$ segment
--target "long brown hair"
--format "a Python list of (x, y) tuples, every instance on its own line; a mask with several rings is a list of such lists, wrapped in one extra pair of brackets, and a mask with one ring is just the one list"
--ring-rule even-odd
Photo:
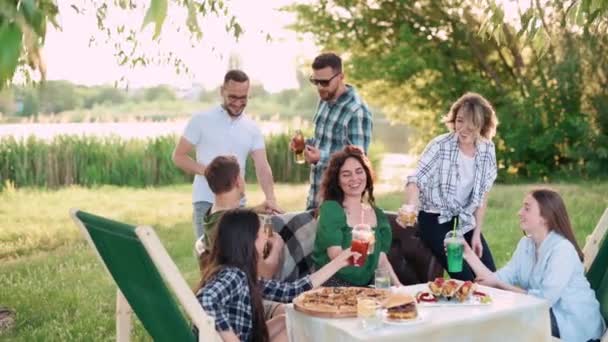
[(550, 189), (536, 189), (530, 192), (531, 196), (536, 200), (539, 206), (541, 218), (542, 216), (547, 223), (548, 229), (554, 231), (569, 240), (575, 248), (580, 259), (582, 262), (584, 256), (576, 241), (568, 214), (562, 198), (557, 192)]
[(368, 159), (360, 148), (354, 145), (348, 145), (340, 151), (333, 153), (330, 159), (328, 166), (323, 175), (320, 194), (321, 194), (321, 200), (333, 200), (337, 202), (341, 205), (344, 199), (344, 193), (339, 184), (339, 179), (340, 171), (345, 162), (349, 158), (354, 158), (361, 164), (366, 174), (366, 186), (362, 194), (362, 198), (367, 195), (368, 201), (371, 205), (375, 205), (375, 201), (373, 193), (373, 173), (371, 165)]
[(251, 298), (252, 311), (253, 341), (268, 342), (269, 338), (267, 327), (264, 318), (264, 313), (260, 288), (258, 284), (258, 274), (257, 270), (258, 256), (255, 243), (260, 227), (260, 221), (257, 215), (252, 210), (238, 209), (225, 211), (217, 225), (213, 248), (208, 256), (202, 255), (198, 262), (201, 268), (201, 279), (195, 292), (202, 288), (208, 282), (213, 279), (215, 275), (225, 267), (235, 267), (241, 270), (246, 274)]

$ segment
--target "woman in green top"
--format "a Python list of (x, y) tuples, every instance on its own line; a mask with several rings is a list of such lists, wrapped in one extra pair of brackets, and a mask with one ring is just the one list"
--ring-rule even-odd
[(390, 247), (392, 239), (392, 231), (387, 218), (383, 211), (374, 205), (372, 172), (369, 161), (362, 151), (357, 146), (349, 145), (341, 151), (334, 153), (324, 174), (320, 193), (322, 202), (319, 211), (318, 225), (313, 252), (313, 259), (317, 270), (336, 257), (345, 249), (350, 248), (352, 239), (352, 227), (361, 223), (367, 224), (373, 228), (375, 239), (375, 245), (372, 253), (368, 255), (364, 264), (360, 267), (350, 266), (343, 268), (324, 284), (328, 286), (367, 286), (373, 281), (374, 271), (378, 268), (386, 269), (389, 273), (393, 285), (401, 285), (386, 255)]

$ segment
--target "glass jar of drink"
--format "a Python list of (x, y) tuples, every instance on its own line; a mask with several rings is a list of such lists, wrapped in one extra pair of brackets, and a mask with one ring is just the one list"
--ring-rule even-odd
[(401, 223), (406, 227), (413, 227), (415, 224), (417, 215), (415, 209), (416, 209), (415, 205), (405, 204), (399, 209), (398, 214), (398, 218)]
[(297, 164), (302, 164), (305, 162), (304, 153), (305, 145), (305, 141), (304, 136), (301, 130), (296, 130), (293, 140), (294, 159)]
[(360, 223), (353, 227), (352, 233), (352, 237), (351, 250), (359, 253), (362, 255), (352, 264), (356, 267), (364, 266), (366, 259), (367, 255), (371, 253), (370, 247), (370, 243), (373, 243), (374, 235), (370, 225), (364, 223)]
[[(273, 236), (273, 230), (272, 225), (271, 216), (264, 216), (263, 221), (264, 222), (263, 226), (263, 230), (269, 239)], [(265, 260), (268, 256), (270, 252), (271, 246), (269, 241), (267, 241), (264, 247), (263, 253), (263, 257)]]

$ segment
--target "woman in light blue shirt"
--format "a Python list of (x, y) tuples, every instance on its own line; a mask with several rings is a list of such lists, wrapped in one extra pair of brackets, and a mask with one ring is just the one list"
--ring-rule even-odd
[(477, 276), (477, 281), (481, 284), (515, 292), (526, 293), (547, 300), (550, 304), (552, 335), (568, 342), (592, 341), (601, 337), (605, 329), (604, 323), (595, 294), (585, 276), (582, 261), (583, 255), (575, 239), (563, 200), (557, 192), (546, 189), (539, 189), (531, 192), (524, 198), (523, 205), (519, 212), (520, 225), (526, 236), (521, 239), (510, 261), (495, 273), (486, 268), (469, 246), (465, 244), (465, 259)]

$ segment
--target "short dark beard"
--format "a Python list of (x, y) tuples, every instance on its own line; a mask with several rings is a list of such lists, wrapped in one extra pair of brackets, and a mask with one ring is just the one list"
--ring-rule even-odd
[(233, 118), (237, 118), (241, 116), (243, 114), (244, 110), (237, 114), (232, 113), (228, 107), (223, 104), (222, 103), (222, 108), (226, 111), (229, 116)]

